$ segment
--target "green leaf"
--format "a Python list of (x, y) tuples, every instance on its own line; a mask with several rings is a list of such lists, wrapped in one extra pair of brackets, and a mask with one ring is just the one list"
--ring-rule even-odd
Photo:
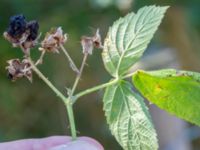
[(106, 118), (109, 125), (112, 133), (121, 146), (126, 150), (156, 150), (158, 149), (157, 138), (156, 133), (152, 124), (150, 115), (149, 114), (147, 107), (145, 105), (142, 97), (132, 91), (131, 86), (128, 82), (122, 81), (120, 83), (107, 87), (104, 97), (103, 101), (104, 103), (104, 109)]
[(123, 75), (127, 73), (128, 71), (133, 65), (142, 55), (144, 51), (147, 47), (155, 32), (160, 24), (163, 17), (168, 7), (147, 6), (142, 8), (136, 13), (138, 14), (131, 13), (127, 15), (123, 18), (121, 18), (114, 23), (109, 29), (107, 36), (104, 43), (104, 49), (102, 55), (103, 60), (105, 67), (110, 74), (115, 77)]
[(150, 72), (138, 71), (136, 73), (133, 77), (133, 82), (136, 88), (141, 92), (143, 96), (149, 100), (150, 102), (155, 104), (162, 109), (166, 110), (166, 111), (190, 122), (200, 126), (200, 74), (198, 73), (183, 71), (178, 71), (171, 69), (169, 70), (163, 70)]

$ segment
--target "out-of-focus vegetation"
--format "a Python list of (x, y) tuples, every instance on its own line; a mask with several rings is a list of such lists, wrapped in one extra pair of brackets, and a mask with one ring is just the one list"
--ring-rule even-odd
[[(68, 33), (69, 39), (66, 46), (75, 61), (80, 65), (82, 57), (82, 53), (80, 43), (80, 37), (83, 35), (89, 35), (93, 33), (96, 28), (100, 28), (101, 35), (105, 37), (108, 27), (118, 18), (131, 11), (135, 11), (142, 6), (151, 4), (162, 5), (170, 5), (171, 7), (168, 11), (167, 15), (160, 29), (155, 36), (154, 40), (150, 45), (164, 47), (172, 47), (177, 54), (180, 64), (182, 69), (200, 71), (200, 16), (200, 0), (168, 0), (164, 1), (156, 0), (98, 0), (56, 0), (20, 0), (16, 1), (0, 0), (0, 32), (2, 35), (8, 24), (9, 17), (15, 14), (24, 14), (28, 20), (37, 19), (40, 24), (40, 30), (43, 36), (51, 27), (62, 26), (64, 31)], [(10, 82), (7, 78), (5, 68), (7, 60), (18, 57), (22, 57), (21, 51), (17, 48), (13, 49), (10, 44), (1, 37), (0, 40), (0, 123), (0, 137), (1, 141), (13, 140), (21, 138), (40, 137), (61, 134), (69, 134), (66, 111), (62, 103), (40, 79), (35, 74), (32, 85), (25, 78), (14, 83)], [(79, 135), (90, 136), (97, 139), (104, 145), (106, 149), (119, 150), (119, 146), (111, 135), (105, 120), (104, 114), (102, 110), (102, 91), (84, 97), (74, 106), (77, 128), (80, 132)], [(66, 93), (65, 87), (72, 85), (75, 75), (70, 69), (65, 58), (58, 54), (46, 54), (44, 63), (40, 68), (57, 87)], [(84, 71), (82, 79), (78, 91), (106, 81), (110, 78), (103, 67), (100, 50), (96, 50), (93, 55), (88, 59), (88, 66)], [(36, 58), (39, 54), (37, 49), (33, 49), (31, 53)], [(193, 144), (198, 147), (199, 142), (197, 139)], [(148, 50), (144, 55), (149, 55)]]

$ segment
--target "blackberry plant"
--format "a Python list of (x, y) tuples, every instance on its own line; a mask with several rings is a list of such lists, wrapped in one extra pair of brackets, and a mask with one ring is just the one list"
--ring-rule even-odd
[[(83, 59), (81, 66), (77, 67), (75, 63), (64, 46), (68, 38), (67, 34), (64, 34), (62, 28), (58, 27), (50, 30), (46, 35), (43, 40), (39, 42), (39, 25), (37, 21), (27, 21), (23, 15), (18, 15), (11, 17), (8, 29), (4, 33), (4, 37), (15, 47), (20, 47), (24, 55), (22, 59), (16, 58), (8, 61), (7, 69), (9, 78), (13, 81), (26, 76), (32, 83), (32, 73), (35, 72), (52, 90), (64, 103), (67, 109), (71, 132), (72, 139), (76, 140), (77, 136), (73, 110), (73, 106), (78, 99), (85, 95), (105, 88), (103, 100), (103, 109), (111, 131), (120, 145), (126, 150), (158, 150), (158, 144), (157, 135), (152, 122), (148, 109), (145, 104), (143, 97), (155, 104), (159, 107), (179, 117), (200, 126), (200, 107), (199, 102), (200, 92), (200, 74), (186, 71), (179, 71), (172, 69), (153, 71), (146, 71), (138, 70), (134, 72), (130, 72), (130, 68), (140, 59), (160, 24), (168, 7), (152, 6), (145, 6), (136, 13), (130, 13), (116, 21), (109, 29), (103, 45), (102, 43), (99, 28), (93, 36), (82, 36), (81, 40)], [(69, 65), (76, 74), (76, 78), (71, 88), (67, 90), (66, 94), (61, 93), (45, 76), (37, 67), (42, 64), (44, 55), (48, 52), (51, 53), (58, 53), (63, 52), (69, 62)], [(102, 49), (102, 57), (105, 68), (112, 78), (107, 82), (77, 93), (75, 92), (84, 69), (85, 64), (89, 56), (91, 56), (95, 48)], [(31, 49), (37, 46), (42, 55), (35, 61), (31, 59)], [(132, 90), (133, 85), (137, 88), (141, 95)], [(132, 83), (128, 82), (126, 79), (132, 77)]]

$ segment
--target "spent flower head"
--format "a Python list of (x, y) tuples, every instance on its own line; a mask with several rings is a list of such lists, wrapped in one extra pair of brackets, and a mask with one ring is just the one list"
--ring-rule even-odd
[(54, 52), (59, 53), (59, 51), (60, 45), (64, 45), (62, 44), (66, 43), (67, 39), (67, 34), (63, 34), (63, 31), (61, 27), (57, 27), (59, 28), (55, 28), (51, 30), (51, 31), (47, 33), (44, 39), (41, 43), (41, 47), (39, 48), (42, 52), (43, 51), (51, 52), (56, 53)]
[(32, 72), (31, 65), (27, 59), (23, 59), (21, 63), (19, 59), (12, 59), (7, 61), (8, 65), (6, 68), (8, 72), (8, 77), (13, 81), (17, 80), (18, 78), (27, 77), (28, 79), (28, 80), (32, 82)]
[(81, 41), (81, 43), (84, 55), (86, 52), (86, 54), (90, 54), (91, 55), (92, 53), (94, 48), (103, 48), (102, 42), (101, 41), (101, 37), (99, 31), (99, 30), (98, 28), (94, 36), (90, 37), (86, 36), (82, 36)]

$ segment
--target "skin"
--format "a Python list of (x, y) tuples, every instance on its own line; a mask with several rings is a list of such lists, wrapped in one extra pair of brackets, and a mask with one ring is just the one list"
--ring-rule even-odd
[(78, 139), (74, 141), (71, 140), (71, 137), (67, 136), (53, 136), (51, 137), (44, 138), (38, 139), (27, 139), (14, 141), (8, 142), (0, 143), (0, 150), (104, 150), (104, 148), (95, 140), (91, 138), (87, 137), (78, 137)]

